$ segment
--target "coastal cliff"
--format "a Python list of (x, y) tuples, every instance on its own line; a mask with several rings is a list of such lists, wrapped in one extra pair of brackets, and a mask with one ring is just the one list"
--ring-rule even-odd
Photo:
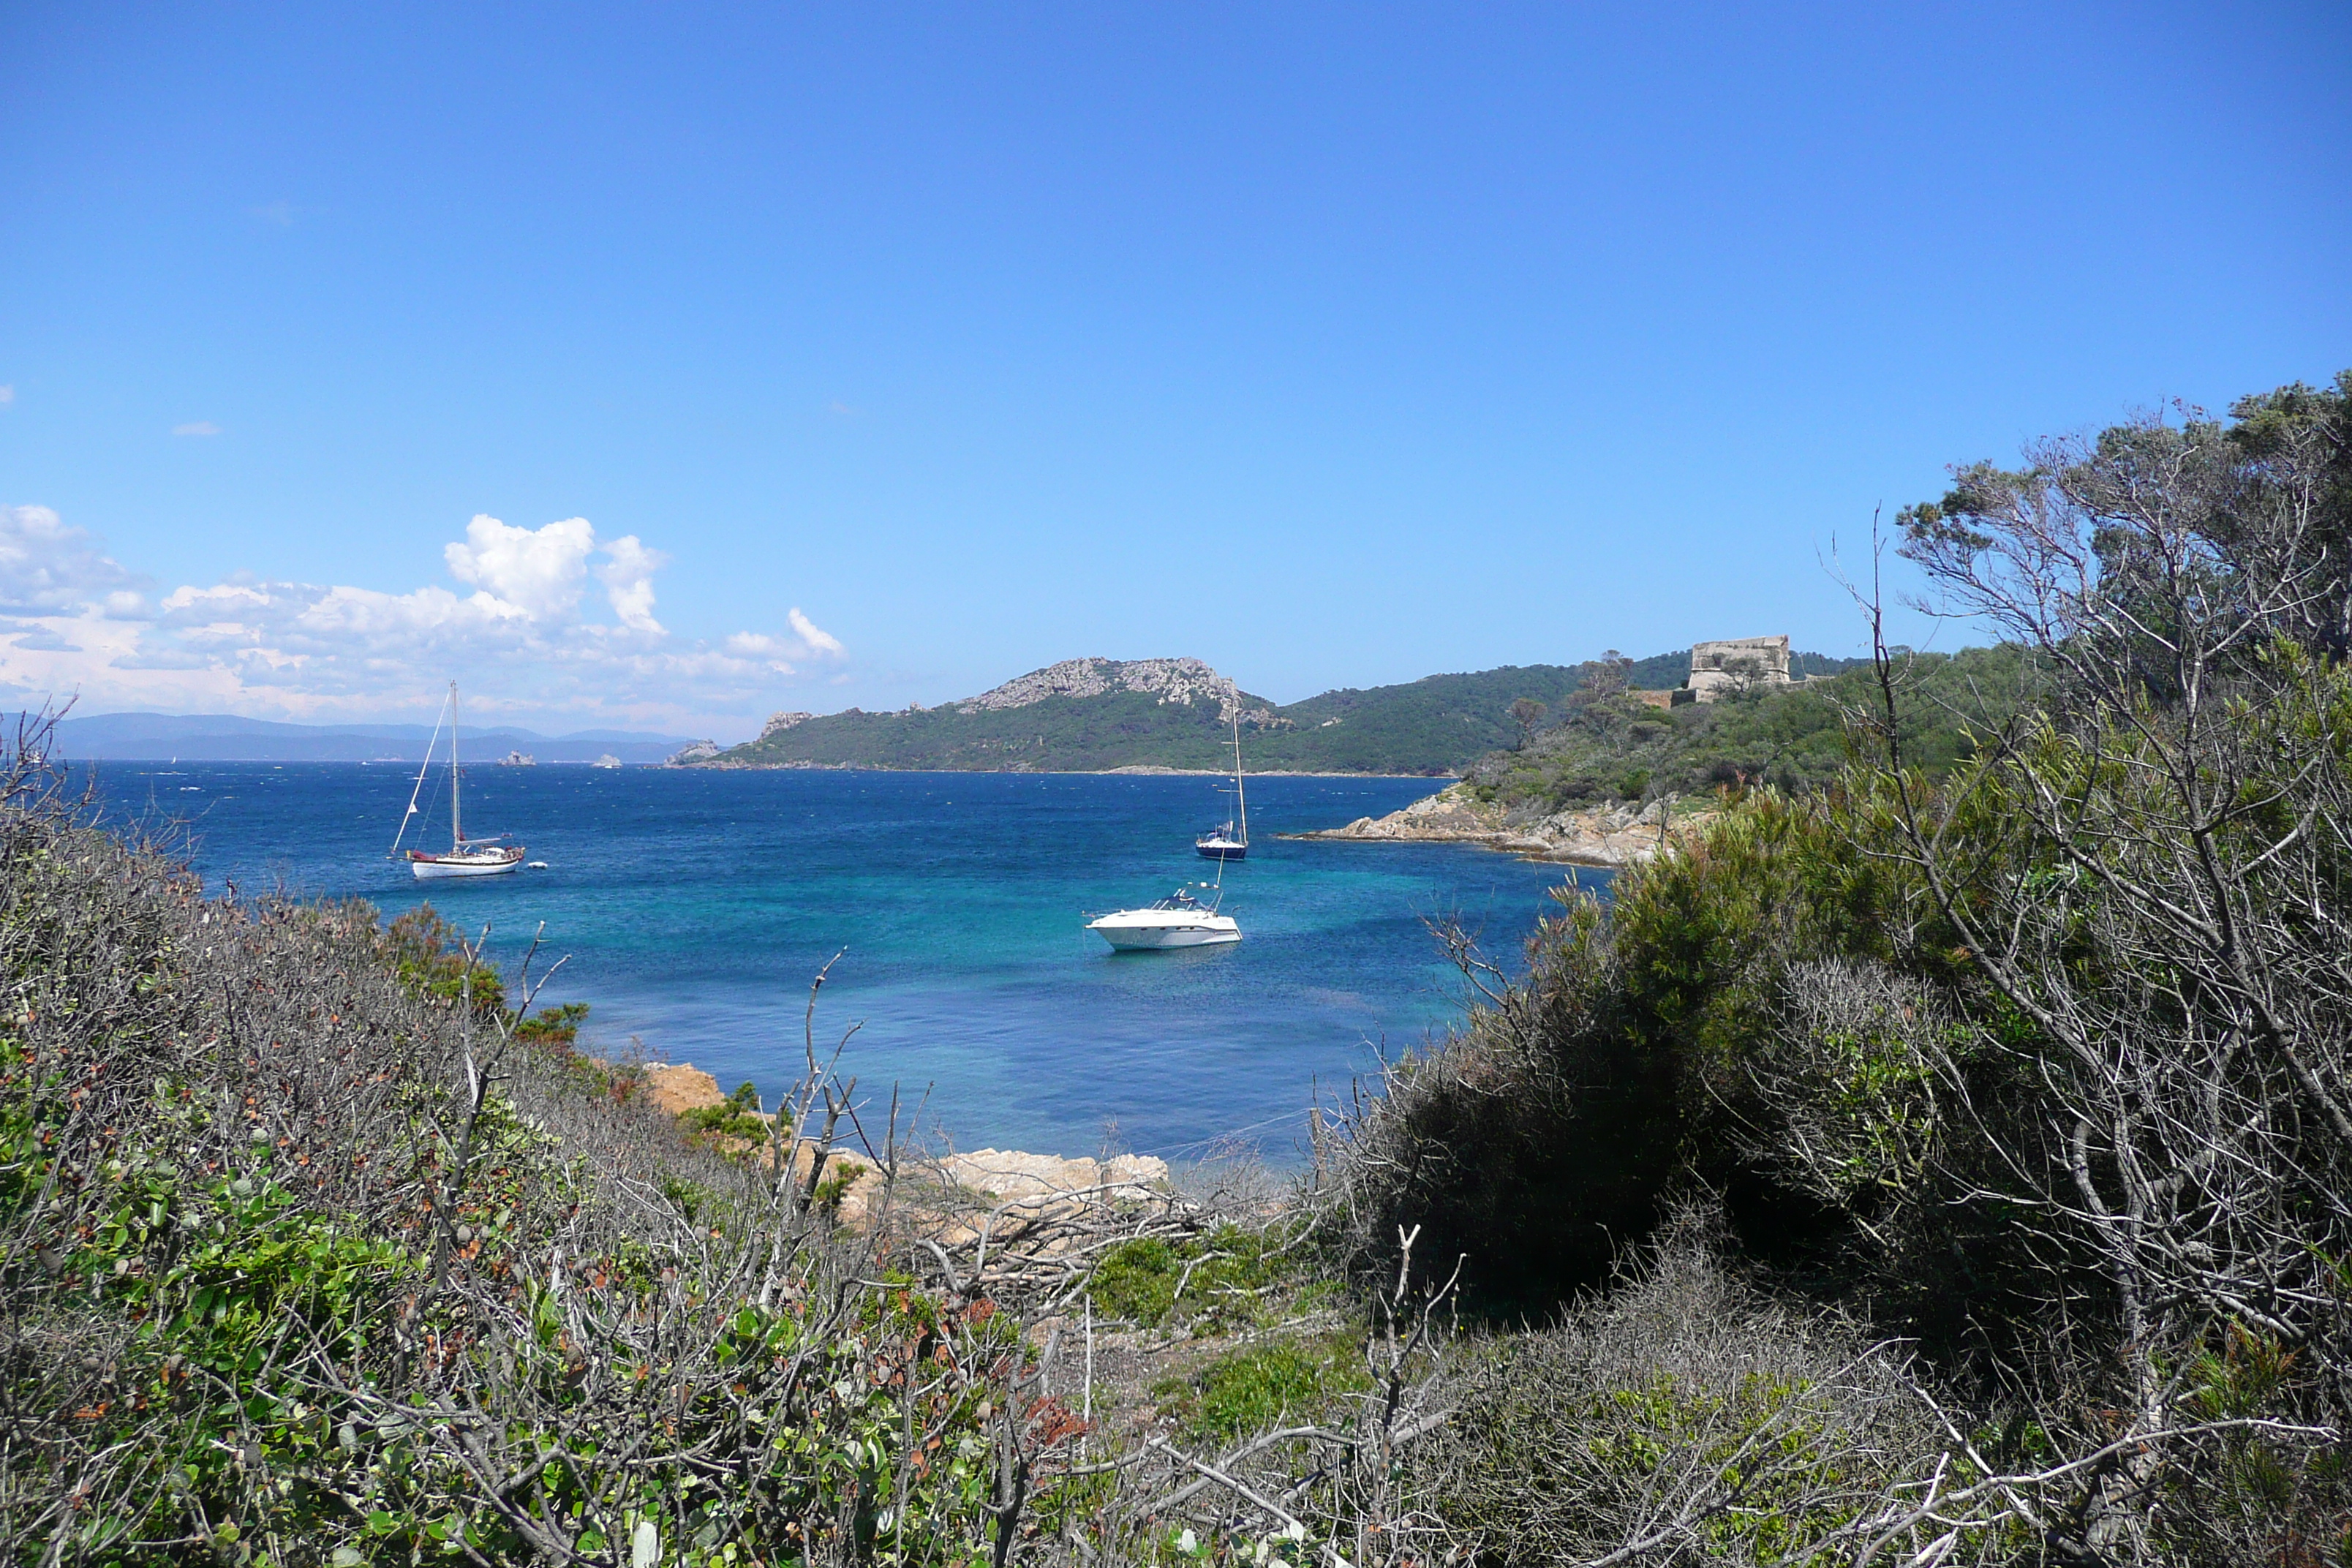
[(1638, 864), (1654, 857), (1662, 846), (1698, 831), (1717, 814), (1714, 807), (1685, 807), (1674, 796), (1639, 805), (1611, 803), (1535, 816), (1478, 799), (1465, 784), (1458, 783), (1381, 817), (1361, 817), (1342, 827), (1285, 836), (1301, 839), (1371, 842), (1452, 842), (1475, 844), (1532, 859), (1612, 868)]

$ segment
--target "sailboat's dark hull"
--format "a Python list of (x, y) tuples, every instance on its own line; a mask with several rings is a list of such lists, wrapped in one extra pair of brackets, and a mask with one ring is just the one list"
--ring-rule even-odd
[(1196, 843), (1196, 851), (1201, 857), (1223, 861), (1245, 859), (1248, 852), (1246, 844), (1199, 839)]

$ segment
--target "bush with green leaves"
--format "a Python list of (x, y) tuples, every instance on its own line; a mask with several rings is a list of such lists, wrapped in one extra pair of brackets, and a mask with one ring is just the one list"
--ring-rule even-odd
[(761, 1100), (755, 1085), (748, 1080), (720, 1104), (690, 1109), (680, 1115), (680, 1123), (689, 1130), (756, 1143), (767, 1142), (772, 1135), (771, 1124), (761, 1116)]
[(1276, 1298), (1312, 1288), (1302, 1276), (1301, 1260), (1288, 1249), (1297, 1240), (1295, 1226), (1259, 1230), (1228, 1223), (1206, 1234), (1174, 1240), (1149, 1236), (1120, 1244), (1105, 1253), (1095, 1268), (1087, 1289), (1096, 1310), (1108, 1318), (1154, 1329), (1181, 1326), (1199, 1331), (1224, 1331), (1255, 1321)]
[(0, 757), (0, 1537), (11, 1560), (32, 1563), (613, 1561), (982, 1561), (1023, 1512), (1002, 1509), (996, 1445), (1007, 1430), (1046, 1461), (1070, 1434), (1009, 1390), (1026, 1359), (1015, 1321), (990, 1302), (888, 1277), (866, 1244), (843, 1243), (793, 1188), (696, 1149), (668, 1118), (583, 1074), (569, 1037), (578, 1009), (538, 1009), (528, 967), (504, 973), (424, 915), (383, 928), (364, 906), (294, 907), (209, 900), (166, 852), (97, 830), (28, 749)]
[(1214, 1359), (1190, 1374), (1163, 1380), (1153, 1387), (1152, 1394), (1186, 1436), (1198, 1442), (1228, 1444), (1255, 1433), (1295, 1422), (1328, 1419), (1341, 1395), (1364, 1392), (1370, 1385), (1356, 1335), (1339, 1334), (1304, 1338), (1286, 1337), (1244, 1346)]
[[(1482, 1002), (1440, 1047), (1407, 1060), (1323, 1145), (1327, 1231), (1357, 1279), (1378, 1279), (1415, 1225), (1423, 1247), (1459, 1252), (1489, 1313), (1524, 1315), (1604, 1286), (1627, 1253), (1683, 1200), (1713, 1194), (1737, 1255), (1917, 1346), (1977, 1473), (1990, 1475), (1948, 1518), (2006, 1518), (2034, 1551), (2113, 1562), (2236, 1561), (2352, 1550), (2343, 1446), (2352, 1427), (2352, 374), (2331, 391), (2291, 387), (2240, 405), (2236, 422), (2151, 416), (2081, 439), (2041, 443), (2021, 470), (1967, 466), (1943, 501), (1906, 510), (1904, 544), (1955, 613), (1981, 617), (2008, 638), (2011, 704), (1953, 689), (1967, 658), (1933, 666), (1881, 645), (1871, 674), (1843, 676), (1842, 767), (1805, 790), (1745, 789), (1685, 847), (1618, 878), (1612, 908), (1575, 901), (1531, 939), (1522, 975), (1466, 961)], [(1690, 722), (1717, 734), (1824, 695), (1806, 687)], [(1902, 1484), (1923, 1496), (1969, 1474), (1959, 1461)]]
[[(1948, 1439), (1914, 1388), (1899, 1348), (1873, 1344), (1863, 1325), (1780, 1302), (1733, 1275), (1719, 1257), (1728, 1241), (1686, 1213), (1633, 1263), (1609, 1297), (1588, 1299), (1548, 1327), (1473, 1342), (1455, 1351), (1458, 1416), (1409, 1461), (1415, 1499), (1455, 1523), (1464, 1557), (1496, 1568), (1602, 1559), (1629, 1542), (1661, 1536), (1694, 1561), (1764, 1563), (1801, 1562), (1811, 1551), (1852, 1554), (1854, 1525), (1884, 1511), (1891, 1490), (1950, 1457)], [(1971, 1559), (2000, 1542), (1980, 1536), (1963, 1544)], [(1899, 1532), (1916, 1548), (1945, 1532), (1940, 1525), (1923, 1537)]]

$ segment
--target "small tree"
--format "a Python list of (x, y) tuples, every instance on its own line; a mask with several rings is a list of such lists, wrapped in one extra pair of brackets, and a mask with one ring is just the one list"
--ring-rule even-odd
[(1514, 700), (1508, 710), (1509, 716), (1517, 724), (1520, 732), (1518, 748), (1524, 750), (1530, 739), (1534, 728), (1548, 712), (1547, 705), (1540, 700), (1523, 696)]

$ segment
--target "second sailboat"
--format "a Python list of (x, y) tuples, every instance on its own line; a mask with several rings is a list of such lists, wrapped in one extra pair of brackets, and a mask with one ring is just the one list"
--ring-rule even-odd
[(1238, 722), (1240, 714), (1237, 703), (1234, 713), (1232, 743), (1234, 763), (1234, 777), (1237, 811), (1235, 819), (1201, 834), (1194, 841), (1198, 855), (1221, 861), (1244, 859), (1248, 851), (1246, 805)]

